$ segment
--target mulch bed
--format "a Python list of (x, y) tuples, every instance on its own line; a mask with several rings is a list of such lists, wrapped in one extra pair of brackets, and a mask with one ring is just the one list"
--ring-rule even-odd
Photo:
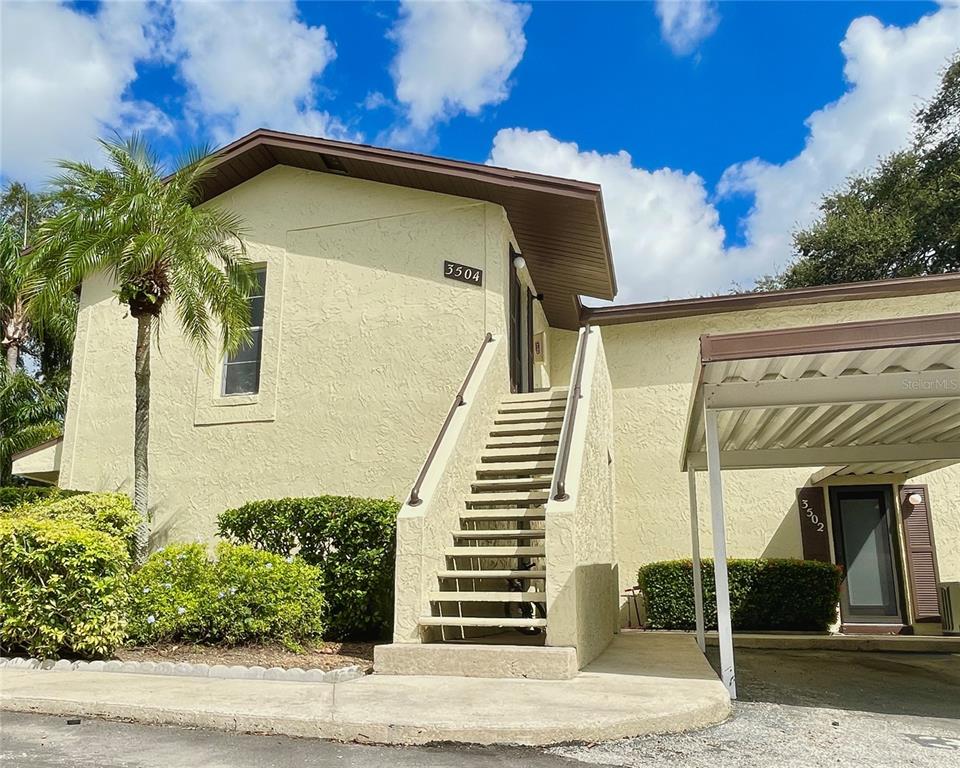
[(115, 652), (114, 658), (122, 661), (191, 663), (195, 664), (252, 666), (330, 670), (355, 665), (367, 672), (372, 671), (374, 642), (353, 642), (339, 643), (329, 642), (304, 647), (301, 652), (293, 652), (279, 645), (244, 645), (231, 647), (187, 644), (167, 644), (122, 648)]

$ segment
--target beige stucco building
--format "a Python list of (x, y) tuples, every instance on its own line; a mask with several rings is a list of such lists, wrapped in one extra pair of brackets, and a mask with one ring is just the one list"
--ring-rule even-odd
[[(556, 675), (570, 674), (597, 655), (621, 625), (634, 620), (625, 594), (643, 563), (691, 556), (690, 477), (700, 494), (699, 539), (712, 541), (707, 479), (703, 457), (701, 411), (733, 379), (765, 393), (769, 382), (793, 382), (801, 393), (812, 378), (930, 375), (960, 387), (954, 365), (960, 334), (960, 275), (591, 309), (579, 297), (614, 299), (616, 287), (600, 189), (596, 185), (259, 130), (223, 150), (205, 202), (226, 207), (247, 221), (249, 257), (263, 269), (263, 295), (254, 314), (259, 345), (235, 360), (199, 360), (169, 321), (153, 354), (150, 460), (154, 547), (176, 540), (213, 540), (218, 512), (255, 498), (342, 493), (405, 500), (398, 525), (395, 649), (486, 635), (544, 642)], [(787, 401), (724, 408), (718, 456), (723, 475), (726, 552), (733, 557), (820, 557), (845, 565), (859, 592), (846, 592), (839, 623), (844, 630), (940, 632), (939, 582), (960, 581), (960, 484), (957, 393), (948, 386), (937, 396)], [(124, 314), (105, 278), (83, 284), (66, 425), (62, 440), (18, 457), (15, 472), (77, 490), (132, 488), (134, 322)], [(714, 382), (704, 341), (782, 329), (845, 329), (843, 347), (800, 347), (723, 359), (740, 372)], [(873, 337), (873, 321), (931, 317), (948, 330), (935, 337)], [(801, 529), (811, 504), (823, 525), (821, 543)], [(920, 345), (929, 355), (895, 356)]]

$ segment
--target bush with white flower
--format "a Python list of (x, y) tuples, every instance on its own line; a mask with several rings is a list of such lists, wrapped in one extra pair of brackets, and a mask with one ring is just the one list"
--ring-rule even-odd
[(169, 641), (235, 644), (247, 642), (278, 642), (295, 649), (302, 642), (320, 637), (323, 631), (323, 597), (318, 570), (298, 557), (286, 558), (245, 545), (223, 543), (218, 546), (216, 559), (210, 560), (201, 544), (172, 545), (151, 556), (143, 567), (133, 575), (131, 583), (130, 637), (132, 642), (140, 644)]
[(130, 636), (135, 642), (153, 642), (170, 639), (201, 641), (210, 634), (210, 628), (206, 606), (213, 590), (212, 573), (205, 548), (201, 544), (171, 545), (149, 557), (145, 564), (131, 576), (128, 624)]

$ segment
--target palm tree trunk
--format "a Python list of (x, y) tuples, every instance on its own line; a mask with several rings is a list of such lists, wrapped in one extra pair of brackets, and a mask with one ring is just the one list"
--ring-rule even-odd
[(134, 447), (134, 505), (141, 518), (136, 533), (136, 564), (141, 565), (148, 555), (149, 541), (148, 484), (149, 477), (148, 460), (150, 388), (150, 337), (152, 318), (148, 313), (138, 316), (137, 337), (135, 355), (135, 424)]
[[(19, 353), (18, 345), (11, 340), (11, 343), (7, 346), (5, 354), (8, 373), (4, 378), (8, 381), (16, 371)], [(5, 455), (0, 455), (0, 487), (9, 485), (12, 478), (12, 455)], [(3, 441), (3, 426), (4, 414), (0, 411), (0, 441)], [(0, 410), (4, 405), (0, 403)]]
[(15, 374), (19, 358), (19, 346), (17, 342), (11, 341), (6, 350), (6, 360), (7, 368), (10, 374)]

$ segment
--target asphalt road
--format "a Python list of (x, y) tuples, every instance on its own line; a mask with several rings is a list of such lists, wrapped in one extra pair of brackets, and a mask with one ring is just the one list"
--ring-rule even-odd
[(718, 726), (690, 734), (641, 737), (593, 745), (560, 747), (548, 750), (443, 746), (410, 748), (347, 745), (282, 737), (244, 735), (86, 720), (69, 726), (64, 718), (0, 713), (0, 765), (32, 768), (279, 768), (336, 766), (372, 768), (462, 768), (512, 766), (535, 768), (570, 768), (587, 764), (639, 768), (886, 768), (955, 768), (960, 765), (960, 655), (885, 654), (836, 652), (742, 651), (737, 654), (739, 694), (732, 719)]
[(401, 748), (342, 744), (285, 737), (246, 735), (88, 720), (72, 726), (63, 718), (9, 713), (2, 713), (0, 724), (0, 765), (21, 768), (255, 768), (324, 768), (331, 766), (351, 768), (490, 768), (521, 766), (532, 768), (582, 768), (582, 763), (558, 756), (527, 749), (442, 746)]

